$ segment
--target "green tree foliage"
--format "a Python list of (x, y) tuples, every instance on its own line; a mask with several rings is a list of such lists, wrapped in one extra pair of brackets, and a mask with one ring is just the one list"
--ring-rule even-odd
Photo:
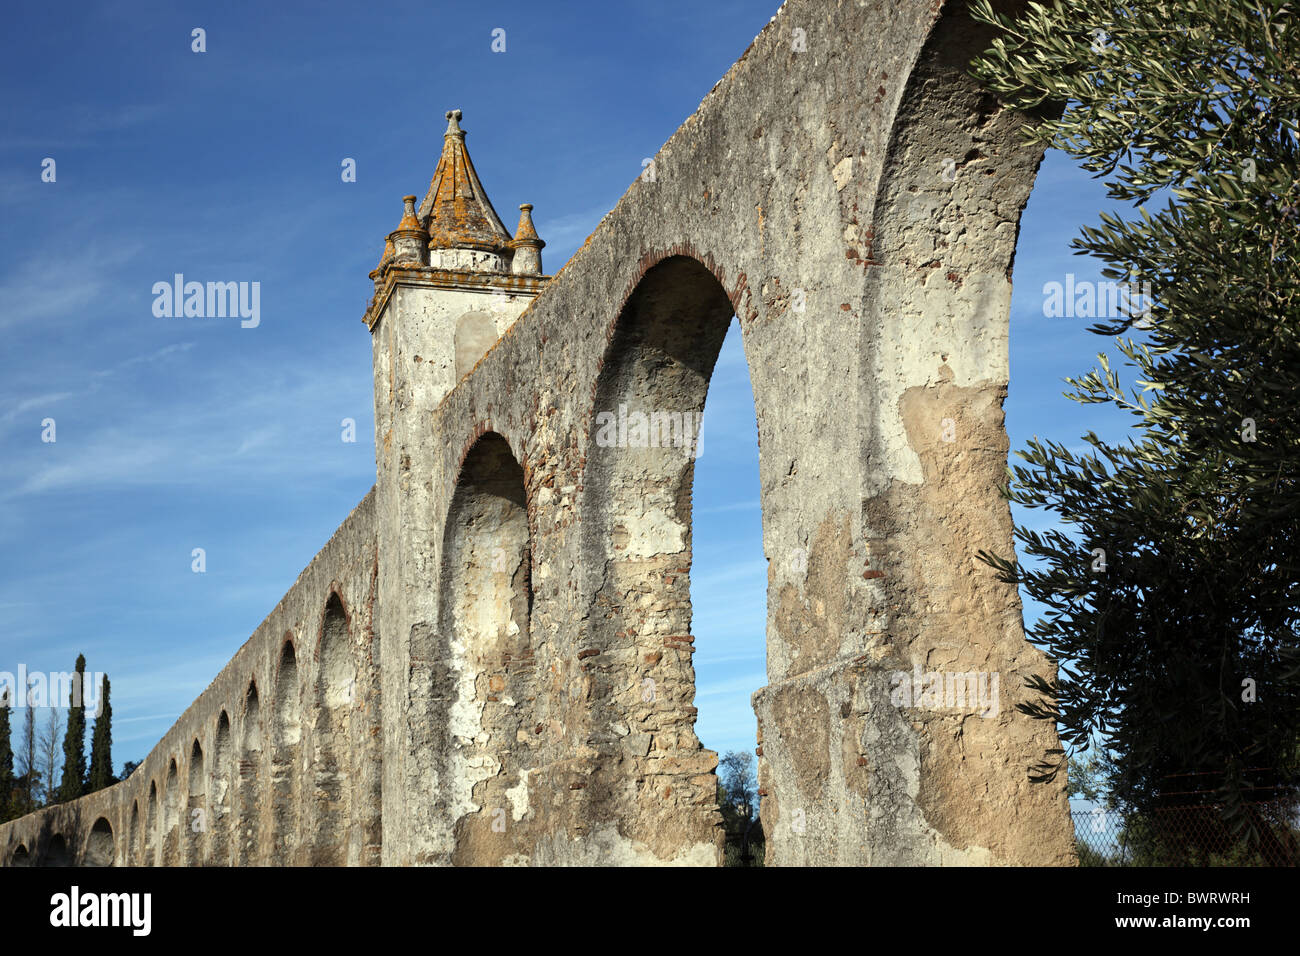
[(1106, 804), (1108, 797), (1108, 774), (1114, 771), (1105, 761), (1104, 756), (1100, 757), (1095, 750), (1085, 758), (1081, 756), (1071, 756), (1068, 765), (1069, 796), (1091, 801), (1100, 804)]
[(70, 696), (66, 732), (63, 745), (63, 770), (58, 795), (59, 802), (74, 800), (84, 792), (86, 767), (85, 752), (85, 711), (84, 700), (85, 660), (84, 655), (78, 655), (75, 670), (74, 681)]
[(106, 675), (102, 684), (99, 700), (101, 709), (96, 717), (92, 737), (91, 753), (87, 788), (87, 792), (93, 792), (107, 787), (116, 782), (112, 772), (111, 745), (111, 722), (110, 683)]
[[(1190, 798), (1220, 804), (1235, 836), (1268, 841), (1253, 802), (1293, 790), (1300, 695), (1297, 632), (1300, 585), (1300, 203), (1296, 177), (1300, 134), (1300, 9), (1285, 0), (1188, 0), (1134, 3), (1092, 0), (1032, 4), (1016, 21), (994, 13), (987, 0), (977, 0), (973, 14), (999, 33), (972, 71), (1007, 104), (1031, 114), (1027, 137), (1070, 155), (1105, 181), (1111, 198), (1137, 207), (1130, 217), (1103, 214), (1073, 242), (1078, 253), (1097, 257), (1107, 280), (1150, 282), (1150, 301), (1137, 300), (1091, 330), (1115, 338), (1129, 382), (1098, 355), (1099, 366), (1069, 383), (1074, 402), (1112, 404), (1133, 417), (1134, 437), (1114, 445), (1089, 432), (1083, 452), (1036, 438), (1021, 453), (1007, 490), (1010, 501), (1055, 514), (1057, 530), (1016, 529), (1022, 559), (984, 554), (984, 558), (1047, 610), (1030, 634), (1059, 664), (1057, 682), (1036, 682), (1040, 700), (1021, 709), (1059, 722), (1063, 740), (1076, 753), (1097, 739), (1116, 757), (1112, 788), (1119, 806), (1140, 811)], [(1213, 786), (1196, 799), (1169, 793), (1169, 774), (1208, 774)], [(1064, 757), (1047, 754), (1040, 776), (1053, 777)]]

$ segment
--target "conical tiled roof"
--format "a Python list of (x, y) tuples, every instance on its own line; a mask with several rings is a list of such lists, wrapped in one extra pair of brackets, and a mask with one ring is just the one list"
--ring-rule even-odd
[(459, 109), (446, 112), (448, 124), (442, 153), (428, 190), (419, 210), (421, 220), (428, 218), (430, 248), (462, 248), (496, 252), (504, 252), (511, 238), (487, 197), (465, 147), (465, 133), (458, 124), (462, 114)]

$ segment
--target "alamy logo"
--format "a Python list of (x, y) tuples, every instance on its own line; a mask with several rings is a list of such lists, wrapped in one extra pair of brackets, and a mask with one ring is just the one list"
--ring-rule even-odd
[(1116, 319), (1135, 317), (1143, 328), (1148, 327), (1153, 300), (1150, 282), (1076, 281), (1074, 273), (1067, 273), (1064, 282), (1046, 282), (1043, 287), (1043, 316), (1050, 318), (1058, 317)]
[[(29, 672), (23, 664), (19, 664), (16, 675), (7, 671), (0, 671), (0, 706), (28, 706), (35, 708), (73, 706), (83, 706), (95, 716), (99, 716), (102, 704), (100, 693), (105, 675), (100, 672), (87, 672), (84, 676), (84, 686), (76, 672)], [(20, 697), (16, 690), (25, 687), (25, 696)]]
[(256, 328), (260, 323), (260, 282), (186, 282), (182, 274), (175, 274), (172, 282), (161, 281), (153, 284), (152, 291), (154, 296), (153, 313), (155, 317), (219, 318), (240, 317), (242, 328)]
[(891, 703), (896, 707), (913, 707), (932, 710), (951, 709), (973, 712), (984, 718), (996, 717), (999, 712), (1000, 677), (998, 672), (922, 672), (919, 665), (914, 665), (913, 672), (895, 671), (891, 673)]
[(56, 893), (51, 898), (50, 926), (57, 927), (129, 927), (135, 936), (149, 936), (151, 929), (151, 893), (81, 893), (78, 886), (73, 885), (68, 893)]
[(699, 457), (699, 430), (702, 414), (698, 412), (666, 411), (653, 411), (649, 413), (637, 410), (629, 412), (627, 404), (620, 404), (617, 412), (601, 411), (594, 417), (597, 428), (595, 440), (598, 447), (641, 448), (680, 448), (687, 457)]

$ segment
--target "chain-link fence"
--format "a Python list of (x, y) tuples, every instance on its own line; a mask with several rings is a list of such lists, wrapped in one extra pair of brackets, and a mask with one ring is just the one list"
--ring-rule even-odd
[(1253, 841), (1223, 820), (1221, 806), (1208, 804), (1162, 808), (1138, 815), (1100, 807), (1072, 812), (1080, 866), (1300, 866), (1300, 821), (1295, 800), (1275, 800), (1246, 804), (1246, 820), (1258, 836)]

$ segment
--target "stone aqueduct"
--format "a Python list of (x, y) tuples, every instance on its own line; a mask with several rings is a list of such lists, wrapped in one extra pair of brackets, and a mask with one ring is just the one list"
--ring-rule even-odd
[[(1051, 664), (1024, 639), (1018, 595), (974, 559), (979, 548), (1010, 549), (1011, 516), (997, 489), (1005, 469), (1010, 276), (1019, 223), (1042, 154), (1013, 136), (1023, 118), (1001, 110), (964, 71), (988, 37), (960, 3), (929, 0), (789, 0), (556, 277), (540, 276), (539, 248), (526, 207), (515, 237), (504, 231), (472, 168), (454, 112), (430, 193), (389, 238), (366, 317), (374, 346), (377, 482), (243, 647), (124, 783), (0, 826), (0, 859), (11, 864), (718, 864), (721, 852), (714, 755), (695, 738), (690, 596), (692, 459), (678, 449), (625, 447), (593, 439), (601, 410), (700, 411), (726, 327), (738, 316), (758, 414), (764, 551), (768, 561), (767, 685), (752, 697), (760, 721), (759, 776), (769, 864), (1072, 864), (1075, 860), (1064, 783), (1031, 784), (1027, 769), (1058, 743), (1053, 727), (1016, 712), (1027, 674), (1052, 675)], [(891, 704), (889, 673), (916, 669), (1000, 674), (998, 714)]]

